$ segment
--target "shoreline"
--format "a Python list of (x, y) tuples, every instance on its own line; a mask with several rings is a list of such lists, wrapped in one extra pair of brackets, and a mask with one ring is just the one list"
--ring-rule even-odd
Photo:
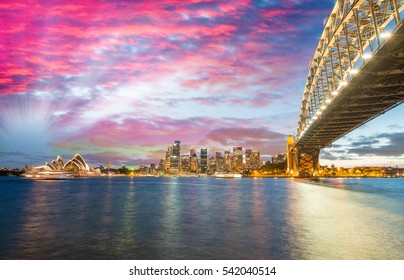
[[(276, 175), (257, 175), (253, 176), (243, 176), (240, 178), (250, 178), (255, 179), (268, 178), (279, 179), (283, 178), (294, 179), (319, 179), (332, 178), (336, 179), (341, 178), (355, 178), (359, 179), (364, 178), (380, 179), (393, 178), (404, 178), (404, 176), (298, 176)], [(80, 178), (116, 178), (129, 177), (133, 178), (137, 177), (146, 178), (158, 178), (162, 177), (169, 178), (211, 178), (224, 179), (219, 177), (208, 175), (200, 175), (202, 176), (194, 175), (190, 175), (192, 176), (186, 175), (126, 175), (122, 174), (112, 175), (108, 175), (104, 175), (94, 176), (74, 176), (69, 179)], [(19, 177), (29, 179), (33, 179), (19, 175), (0, 175), (0, 177)], [(224, 178), (227, 179), (240, 179), (238, 178)]]

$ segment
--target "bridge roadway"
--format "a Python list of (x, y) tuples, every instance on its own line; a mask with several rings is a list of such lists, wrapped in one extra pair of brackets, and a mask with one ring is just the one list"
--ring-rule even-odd
[(404, 27), (402, 23), (401, 26), (395, 33), (378, 51), (372, 58), (351, 80), (339, 93), (321, 114), (316, 121), (312, 124), (301, 138), (299, 138), (295, 145), (300, 151), (315, 151), (331, 145), (331, 143), (363, 124), (392, 108), (402, 103), (404, 99)]

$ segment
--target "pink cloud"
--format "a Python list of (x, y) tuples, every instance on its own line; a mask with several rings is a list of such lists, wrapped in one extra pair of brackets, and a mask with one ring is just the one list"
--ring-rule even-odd
[[(109, 149), (129, 151), (133, 147), (147, 150), (140, 158), (144, 158), (160, 150), (177, 138), (191, 145), (201, 143), (220, 147), (219, 132), (230, 141), (226, 143), (256, 144), (266, 148), (263, 142), (271, 143), (272, 135), (259, 135), (250, 130), (236, 130), (252, 137), (246, 139), (222, 130), (228, 127), (244, 129), (267, 127), (262, 115), (271, 115), (272, 106), (301, 98), (299, 86), (304, 85), (308, 64), (301, 65), (301, 61), (312, 56), (310, 46), (302, 46), (302, 39), (312, 36), (311, 23), (317, 21), (321, 23), (323, 15), (316, 15), (322, 5), (312, 1), (309, 8), (302, 9), (290, 2), (283, 2), (276, 7), (248, 0), (237, 1), (179, 0), (153, 1), (144, 0), (134, 1), (42, 1), (28, 0), (21, 3), (3, 0), (0, 6), (0, 94), (3, 107), (11, 106), (13, 96), (21, 96), (21, 103), (14, 106), (16, 115), (23, 103), (24, 94), (36, 97), (34, 104), (48, 103), (47, 122), (57, 138), (51, 146), (65, 150), (78, 150), (93, 147), (99, 152)], [(226, 119), (208, 118), (202, 108), (217, 106), (237, 108), (238, 112), (220, 112), (231, 115)], [(194, 108), (184, 116), (166, 115), (174, 108)], [(242, 115), (243, 110), (250, 112), (253, 107), (257, 114), (257, 120), (245, 119)], [(283, 110), (294, 115), (294, 109), (284, 106)], [(63, 111), (67, 114), (53, 115), (54, 111)], [(145, 143), (150, 143), (151, 148), (141, 147)], [(240, 112), (239, 119), (232, 118)]]
[(212, 131), (207, 135), (207, 139), (219, 143), (225, 147), (241, 146), (244, 148), (250, 148), (254, 149), (259, 150), (263, 153), (278, 153), (284, 150), (284, 142), (287, 136), (281, 133), (275, 132), (262, 127), (258, 128), (252, 128), (232, 127), (230, 128), (225, 128), (217, 129)]

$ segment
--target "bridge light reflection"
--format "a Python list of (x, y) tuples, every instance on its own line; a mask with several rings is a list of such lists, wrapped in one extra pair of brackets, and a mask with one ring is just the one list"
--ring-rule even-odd
[(326, 108), (325, 104), (324, 106), (323, 104), (321, 107), (321, 110), (325, 110)]
[(345, 86), (348, 84), (346, 81), (341, 81), (343, 82), (340, 82), (339, 86), (342, 86), (340, 87)]
[(325, 102), (328, 104), (331, 103), (331, 99), (327, 98)]
[[(334, 96), (338, 95), (338, 91), (332, 91), (332, 95)], [(330, 102), (331, 102), (331, 101), (330, 100)]]

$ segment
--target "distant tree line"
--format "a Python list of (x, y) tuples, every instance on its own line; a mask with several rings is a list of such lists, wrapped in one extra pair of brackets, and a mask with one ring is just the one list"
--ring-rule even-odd
[(25, 172), (25, 170), (24, 169), (14, 168), (16, 169), (5, 168), (1, 168), (0, 171), (0, 176), (19, 176)]

